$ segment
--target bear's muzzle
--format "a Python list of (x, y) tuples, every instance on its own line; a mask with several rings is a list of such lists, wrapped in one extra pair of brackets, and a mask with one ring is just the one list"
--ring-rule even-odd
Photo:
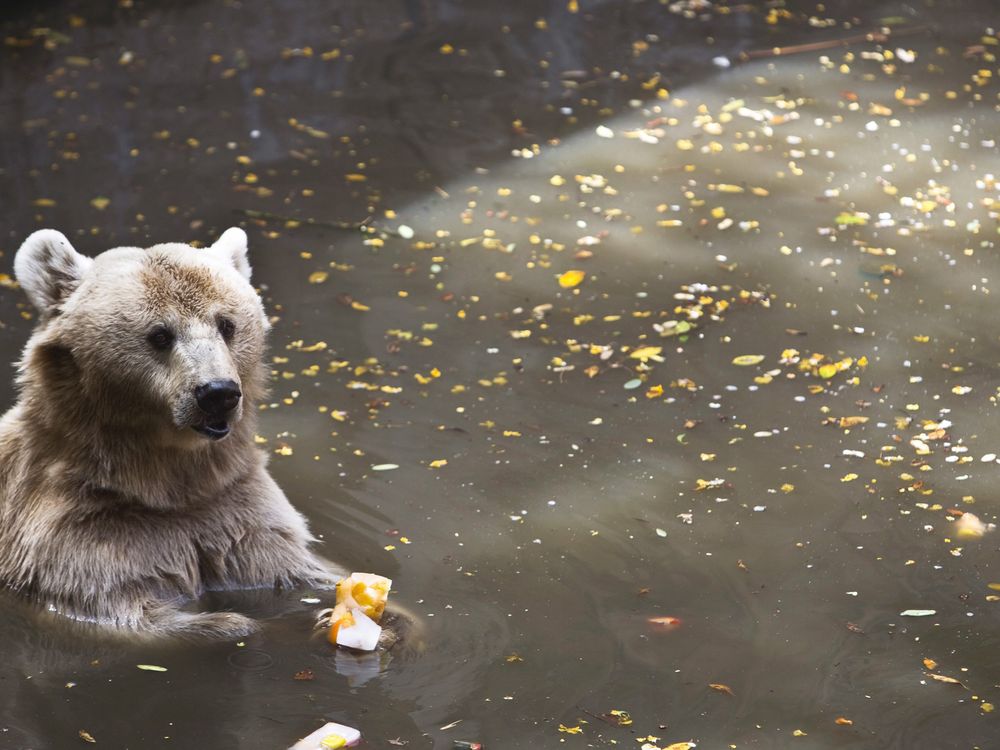
[(238, 384), (232, 380), (212, 380), (195, 388), (194, 397), (200, 411), (206, 417), (203, 423), (192, 426), (196, 431), (214, 440), (219, 440), (227, 436), (230, 431), (229, 417), (239, 404), (242, 394)]

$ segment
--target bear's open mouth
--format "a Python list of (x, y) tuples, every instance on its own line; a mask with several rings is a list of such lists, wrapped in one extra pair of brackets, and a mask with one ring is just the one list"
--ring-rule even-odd
[(230, 431), (230, 425), (225, 420), (215, 422), (192, 426), (194, 430), (208, 437), (213, 440), (219, 440), (227, 436)]

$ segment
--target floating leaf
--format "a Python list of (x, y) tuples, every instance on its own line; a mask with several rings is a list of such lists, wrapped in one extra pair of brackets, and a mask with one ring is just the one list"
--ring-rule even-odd
[(166, 668), (158, 665), (142, 664), (136, 665), (138, 669), (146, 671), (163, 672), (169, 671)]
[(643, 362), (646, 362), (651, 359), (658, 362), (663, 362), (664, 360), (662, 356), (660, 356), (663, 348), (659, 346), (643, 346), (632, 351), (629, 355), (631, 358), (638, 359)]
[(845, 726), (849, 726), (853, 725), (853, 720), (849, 719), (845, 717), (837, 717), (835, 720), (835, 724)]
[(749, 354), (747, 355), (739, 355), (732, 360), (732, 364), (740, 366), (750, 366), (758, 364), (765, 359), (764, 355)]
[(558, 277), (558, 283), (563, 288), (572, 288), (578, 286), (584, 279), (586, 275), (586, 272), (581, 270), (570, 270), (565, 272)]
[(735, 695), (730, 687), (724, 684), (716, 683), (710, 683), (708, 686), (713, 690), (724, 693), (731, 696), (735, 697)]
[(948, 684), (953, 684), (965, 687), (962, 682), (955, 678), (944, 675), (936, 674), (932, 674), (928, 673), (927, 676), (936, 681), (942, 682)]
[(679, 618), (671, 616), (661, 616), (657, 617), (650, 617), (646, 620), (651, 624), (666, 627), (676, 627), (680, 625), (681, 621)]
[(839, 213), (834, 221), (839, 225), (867, 225), (869, 216), (865, 214), (847, 212)]
[(926, 609), (908, 609), (900, 612), (900, 616), (919, 617), (932, 616), (936, 614), (936, 610)]
[(836, 364), (829, 363), (820, 366), (818, 369), (818, 374), (825, 379), (830, 379), (840, 370)]

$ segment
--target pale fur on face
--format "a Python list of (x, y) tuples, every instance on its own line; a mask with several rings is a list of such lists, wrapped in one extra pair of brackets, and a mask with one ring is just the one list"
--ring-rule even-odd
[[(261, 396), (260, 365), (268, 323), (259, 299), (249, 282), (246, 234), (233, 227), (208, 249), (198, 250), (180, 243), (160, 244), (145, 250), (132, 247), (115, 248), (91, 259), (77, 253), (62, 234), (46, 229), (30, 236), (15, 259), (16, 276), (39, 311), (42, 323), (32, 338), (21, 371), (21, 382), (27, 389), (59, 391), (61, 384), (50, 382), (34, 383), (38, 370), (28, 365), (37, 353), (73, 364), (79, 389), (74, 398), (105, 407), (91, 411), (103, 424), (145, 429), (161, 443), (197, 447), (204, 439), (188, 429), (203, 420), (194, 397), (196, 387), (213, 380), (233, 380), (244, 394), (231, 421), (238, 422), (247, 408), (244, 404)], [(168, 351), (160, 351), (149, 342), (149, 335), (156, 330), (167, 330), (174, 340)], [(226, 341), (219, 328), (224, 319), (236, 327), (230, 341)], [(60, 409), (56, 418), (64, 421), (65, 413)]]

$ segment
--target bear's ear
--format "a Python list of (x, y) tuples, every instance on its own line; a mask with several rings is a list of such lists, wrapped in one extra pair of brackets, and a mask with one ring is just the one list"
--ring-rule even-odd
[(84, 273), (92, 266), (93, 260), (77, 253), (63, 233), (49, 229), (35, 231), (27, 238), (16, 253), (14, 264), (16, 278), (35, 307), (43, 314), (47, 313), (66, 299), (78, 286)]
[(230, 262), (249, 282), (251, 275), (251, 268), (247, 259), (248, 247), (248, 239), (244, 230), (237, 227), (231, 227), (225, 231), (215, 243), (211, 246), (210, 250), (221, 256), (223, 260)]

